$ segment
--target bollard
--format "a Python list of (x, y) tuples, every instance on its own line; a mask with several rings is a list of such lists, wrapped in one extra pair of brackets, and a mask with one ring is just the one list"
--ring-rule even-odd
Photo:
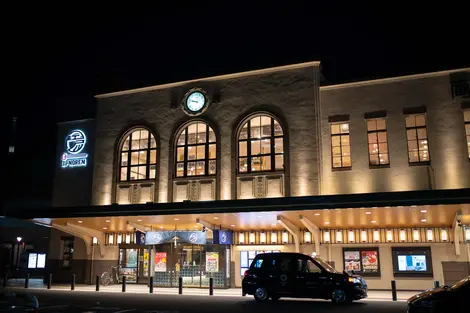
[(52, 273), (49, 274), (49, 279), (47, 285), (47, 289), (51, 290), (49, 289), (51, 289), (52, 277)]
[(126, 292), (126, 276), (122, 276), (122, 292)]
[(213, 280), (212, 276), (209, 280), (209, 295), (212, 296), (213, 294)]
[(440, 286), (439, 281), (434, 281), (434, 288), (438, 288)]
[(25, 278), (25, 288), (28, 288), (29, 286), (29, 279), (30, 275), (28, 272)]
[(71, 290), (75, 290), (75, 281), (76, 275), (74, 274), (72, 274), (71, 289)]
[(7, 286), (8, 276), (8, 272), (5, 272), (4, 274), (3, 287), (6, 288)]
[(151, 276), (149, 280), (149, 293), (151, 293), (152, 295), (153, 291), (153, 287), (154, 289), (153, 282), (153, 276)]
[(391, 282), (392, 294), (392, 299), (393, 301), (397, 301), (397, 294), (396, 285), (396, 281), (392, 280)]
[(100, 287), (100, 276), (98, 275), (97, 274), (95, 283), (96, 285), (96, 291), (99, 291)]
[(182, 276), (181, 278), (180, 276), (178, 282), (179, 294), (182, 294), (183, 288), (182, 284), (183, 282)]

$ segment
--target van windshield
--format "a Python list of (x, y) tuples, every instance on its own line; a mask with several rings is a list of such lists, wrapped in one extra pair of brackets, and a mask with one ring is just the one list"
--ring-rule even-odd
[(316, 257), (314, 258), (313, 258), (316, 262), (320, 264), (325, 270), (331, 273), (339, 273), (338, 271), (329, 264), (321, 259), (317, 257)]

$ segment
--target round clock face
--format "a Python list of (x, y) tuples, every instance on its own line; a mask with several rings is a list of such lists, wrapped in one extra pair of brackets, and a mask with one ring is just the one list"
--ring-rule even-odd
[(189, 110), (193, 112), (197, 112), (201, 110), (205, 105), (206, 103), (206, 99), (204, 95), (200, 92), (197, 91), (192, 93), (188, 96), (186, 101), (186, 105)]

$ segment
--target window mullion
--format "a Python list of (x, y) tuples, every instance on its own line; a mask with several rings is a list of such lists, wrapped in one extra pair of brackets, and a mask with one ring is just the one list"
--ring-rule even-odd
[(209, 128), (207, 124), (206, 125), (205, 124), (206, 128), (205, 138), (206, 136), (205, 145), (205, 158), (204, 163), (205, 161), (204, 172), (204, 176), (206, 176), (210, 173), (208, 173), (209, 165), (208, 166), (209, 160)]
[(274, 127), (274, 118), (271, 118), (271, 128), (270, 141), (271, 151), (270, 149), (271, 155), (271, 171), (275, 171), (276, 170), (275, 161), (275, 146)]
[(248, 173), (250, 173), (252, 172), (251, 163), (251, 121), (250, 119), (247, 123), (247, 157), (248, 169)]
[(131, 164), (132, 146), (132, 140), (133, 134), (132, 132), (129, 136), (129, 145), (127, 159), (128, 157), (127, 168), (128, 166), (127, 177), (127, 181), (130, 181), (131, 171)]
[(147, 181), (150, 177), (149, 173), (150, 173), (150, 139), (150, 132), (148, 132), (147, 144), (147, 148), (146, 155), (147, 153), (146, 164), (146, 175), (145, 179), (147, 179)]
[(183, 154), (184, 152), (183, 165), (183, 177), (187, 177), (187, 171), (188, 153), (188, 149), (189, 127), (186, 127), (184, 131), (185, 133), (185, 140), (184, 149)]

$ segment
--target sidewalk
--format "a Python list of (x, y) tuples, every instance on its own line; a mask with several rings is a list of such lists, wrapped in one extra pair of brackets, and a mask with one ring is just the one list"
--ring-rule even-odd
[[(380, 291), (370, 290), (368, 293), (368, 298), (360, 301), (392, 301), (392, 296), (391, 291)], [(238, 297), (242, 297), (242, 293), (241, 288), (231, 288), (229, 289), (214, 289), (214, 296)], [(209, 288), (183, 288), (183, 295), (202, 296), (209, 296)], [(149, 288), (145, 285), (126, 284), (126, 293), (149, 293)], [(7, 289), (12, 290), (25, 290), (24, 285), (24, 279), (12, 279), (8, 281)], [(153, 293), (157, 295), (159, 294), (166, 295), (178, 295), (178, 288), (166, 288), (154, 287)], [(122, 293), (122, 285), (113, 285), (109, 286), (100, 286), (100, 292), (117, 293)], [(29, 290), (47, 289), (46, 285), (42, 283), (42, 280), (31, 279), (29, 283)], [(418, 293), (418, 291), (397, 291), (397, 297), (398, 301), (405, 301), (412, 296)], [(90, 292), (96, 292), (95, 285), (75, 285), (75, 291)], [(62, 291), (68, 291), (73, 292), (70, 285), (52, 285), (51, 290)]]

